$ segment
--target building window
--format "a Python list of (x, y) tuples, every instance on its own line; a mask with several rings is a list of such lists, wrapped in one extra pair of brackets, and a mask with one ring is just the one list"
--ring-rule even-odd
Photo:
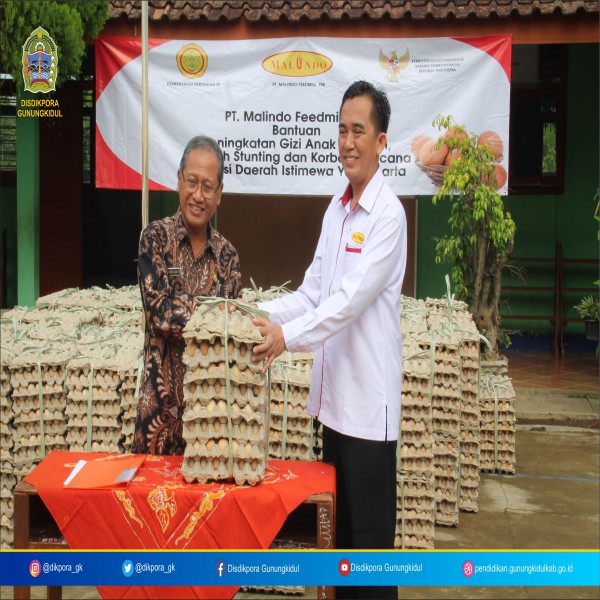
[(530, 45), (513, 47), (511, 102), (509, 174), (509, 192), (519, 194), (554, 194), (563, 192), (565, 144), (567, 45)]

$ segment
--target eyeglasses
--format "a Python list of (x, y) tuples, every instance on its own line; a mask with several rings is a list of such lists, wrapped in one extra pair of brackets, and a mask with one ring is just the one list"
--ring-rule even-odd
[(191, 179), (185, 179), (181, 177), (182, 181), (184, 182), (186, 191), (191, 194), (195, 194), (199, 187), (201, 188), (201, 192), (204, 198), (209, 200), (215, 197), (219, 190), (221, 186), (214, 188), (206, 184), (200, 184), (197, 180)]

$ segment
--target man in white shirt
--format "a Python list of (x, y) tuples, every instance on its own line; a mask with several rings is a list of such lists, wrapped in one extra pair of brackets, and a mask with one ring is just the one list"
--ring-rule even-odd
[[(254, 360), (265, 360), (265, 369), (285, 350), (315, 352), (308, 411), (323, 424), (323, 460), (334, 464), (336, 471), (336, 547), (346, 549), (393, 549), (396, 519), (396, 450), (399, 430), (402, 371), (402, 344), (398, 308), (405, 269), (407, 236), (405, 213), (399, 200), (387, 185), (379, 166), (379, 156), (386, 146), (391, 109), (386, 93), (363, 80), (351, 85), (344, 95), (340, 110), (338, 144), (340, 157), (348, 182), (344, 189), (333, 197), (324, 217), (321, 234), (313, 260), (298, 291), (282, 298), (259, 304), (259, 308), (270, 313), (270, 320), (258, 319), (254, 321), (266, 341), (254, 349)], [(397, 598), (397, 587), (352, 588), (343, 586), (336, 591), (337, 598)]]

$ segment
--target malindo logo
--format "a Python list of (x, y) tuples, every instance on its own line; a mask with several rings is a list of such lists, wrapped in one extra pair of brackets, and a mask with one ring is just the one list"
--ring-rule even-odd
[(267, 71), (273, 74), (294, 77), (306, 77), (318, 75), (327, 72), (333, 65), (333, 61), (326, 56), (321, 54), (308, 51), (290, 51), (272, 55), (264, 59), (261, 66)]
[(58, 71), (58, 50), (54, 41), (50, 36), (48, 32), (41, 27), (37, 27), (30, 35), (23, 46), (22, 60), (23, 68), (23, 77), (25, 90), (35, 93), (46, 93), (55, 90)]
[(380, 48), (379, 57), (379, 62), (381, 67), (385, 72), (386, 79), (391, 82), (398, 82), (403, 74), (402, 72), (407, 68), (410, 62), (410, 53), (407, 48), (405, 53), (399, 57), (396, 50), (392, 49), (388, 56)]
[(202, 76), (206, 71), (208, 64), (208, 57), (203, 48), (194, 43), (190, 43), (180, 49), (176, 56), (176, 60), (178, 68), (182, 75), (188, 78), (194, 79)]

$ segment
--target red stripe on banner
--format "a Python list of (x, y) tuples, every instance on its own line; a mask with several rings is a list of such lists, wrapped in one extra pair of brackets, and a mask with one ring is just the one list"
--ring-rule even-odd
[[(102, 91), (106, 88), (112, 77), (129, 62), (141, 55), (142, 51), (141, 44), (141, 38), (113, 36), (101, 36), (96, 40), (95, 47), (96, 75), (96, 101), (100, 96)], [(168, 39), (159, 39), (156, 38), (148, 40), (148, 46), (149, 50), (169, 41)]]
[(506, 74), (509, 82), (511, 81), (511, 59), (512, 37), (510, 34), (504, 34), (500, 35), (486, 36), (467, 38), (451, 38), (458, 41), (472, 46), (481, 50), (499, 62)]
[[(142, 190), (142, 178), (141, 174), (130, 167), (121, 160), (113, 153), (104, 140), (99, 130), (98, 126), (96, 126), (96, 187), (100, 188), (130, 190)], [(154, 191), (175, 191), (150, 179), (149, 178), (148, 185), (149, 190)], [(139, 150), (141, 154), (141, 145)]]

